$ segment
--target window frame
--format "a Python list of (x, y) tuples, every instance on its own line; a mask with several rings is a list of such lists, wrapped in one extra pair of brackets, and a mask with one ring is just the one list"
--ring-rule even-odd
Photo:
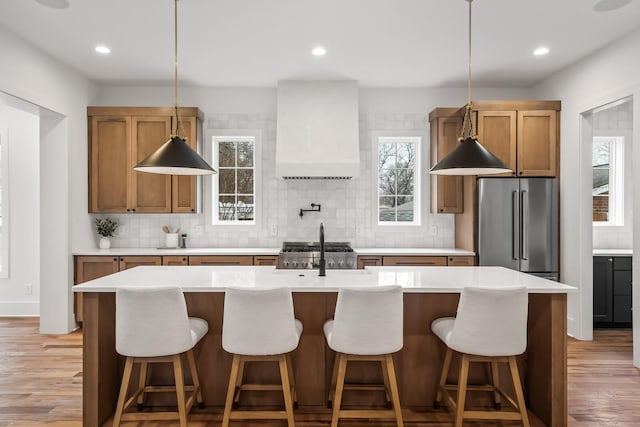
[[(372, 196), (373, 200), (372, 205), (372, 223), (375, 231), (387, 231), (391, 232), (406, 231), (416, 231), (417, 228), (424, 226), (424, 222), (422, 204), (426, 197), (424, 190), (427, 186), (425, 182), (425, 174), (421, 173), (422, 164), (427, 164), (424, 158), (426, 150), (422, 147), (426, 140), (426, 134), (420, 131), (400, 130), (398, 131), (378, 131), (372, 132)], [(408, 140), (414, 143), (416, 148), (416, 152), (414, 168), (414, 218), (412, 222), (400, 221), (390, 221), (380, 222), (379, 217), (379, 172), (378, 168), (379, 156), (379, 146), (382, 140)]]
[(624, 186), (624, 158), (625, 136), (594, 136), (592, 142), (592, 154), (593, 152), (593, 146), (597, 143), (609, 143), (609, 151), (609, 213), (607, 221), (592, 221), (593, 226), (601, 227), (624, 226), (624, 197), (625, 193)]
[(218, 143), (224, 139), (233, 139), (237, 140), (248, 139), (253, 139), (254, 145), (254, 221), (218, 221), (217, 208), (213, 206), (214, 201), (218, 200), (219, 173), (207, 176), (204, 185), (204, 204), (206, 231), (212, 231), (216, 230), (239, 231), (257, 230), (261, 228), (262, 204), (262, 131), (253, 129), (207, 129), (205, 133), (204, 153), (207, 160), (215, 170), (219, 172)]

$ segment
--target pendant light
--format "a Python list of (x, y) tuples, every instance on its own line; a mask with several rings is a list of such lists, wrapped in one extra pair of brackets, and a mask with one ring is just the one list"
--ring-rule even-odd
[(140, 172), (174, 175), (206, 175), (215, 174), (216, 172), (198, 153), (194, 151), (178, 133), (178, 85), (177, 34), (177, 0), (174, 0), (174, 104), (175, 114), (174, 127), (168, 141), (159, 148), (153, 153), (136, 165), (133, 169)]
[[(468, 101), (459, 140), (460, 144), (439, 162), (429, 170), (431, 174), (442, 175), (483, 175), (509, 172), (513, 172), (510, 168), (481, 145), (476, 136), (473, 135), (473, 127), (471, 114), (472, 110), (471, 97), (471, 4), (473, 0), (466, 0), (469, 4), (468, 63)], [(464, 136), (466, 127), (468, 131), (466, 138)]]

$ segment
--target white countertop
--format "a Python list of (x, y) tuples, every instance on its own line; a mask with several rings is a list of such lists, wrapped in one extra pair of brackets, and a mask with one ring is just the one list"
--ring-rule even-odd
[(593, 255), (596, 256), (632, 256), (633, 254), (633, 250), (631, 249), (623, 249), (611, 248), (609, 249), (593, 249)]
[(466, 286), (481, 286), (497, 288), (521, 285), (526, 286), (531, 293), (565, 293), (575, 291), (574, 287), (501, 267), (368, 267), (364, 270), (327, 270), (326, 277), (319, 277), (317, 270), (279, 270), (272, 266), (231, 266), (227, 267), (213, 266), (139, 266), (74, 286), (74, 292), (113, 292), (121, 285), (133, 286), (178, 285), (186, 292), (220, 292), (231, 286), (257, 288), (262, 287), (266, 288), (282, 286), (289, 287), (295, 292), (334, 292), (344, 287), (380, 286), (394, 284), (402, 285), (406, 293), (458, 293)]
[(353, 248), (357, 255), (380, 256), (475, 256), (475, 252), (461, 249), (451, 248)]
[(73, 251), (72, 255), (95, 256), (165, 256), (174, 255), (191, 256), (214, 255), (278, 255), (281, 248), (122, 248), (96, 249), (90, 249)]
[[(73, 251), (72, 255), (87, 256), (145, 256), (182, 255), (186, 256), (209, 255), (278, 255), (281, 248), (175, 248), (171, 249), (165, 248), (118, 248), (104, 249), (93, 248)], [(475, 252), (453, 248), (353, 248), (357, 255), (381, 256), (383, 255), (394, 256), (475, 256)]]

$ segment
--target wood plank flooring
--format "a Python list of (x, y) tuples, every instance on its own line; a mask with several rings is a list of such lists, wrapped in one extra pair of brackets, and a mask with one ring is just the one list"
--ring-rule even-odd
[[(82, 336), (80, 332), (64, 335), (39, 335), (39, 318), (0, 318), (0, 427), (17, 426), (81, 427), (82, 359)], [(569, 427), (640, 426), (640, 410), (638, 405), (640, 393), (640, 370), (632, 366), (631, 330), (594, 331), (594, 341), (587, 342), (568, 339), (568, 373)], [(445, 409), (426, 413), (405, 411), (405, 424), (410, 427), (443, 427), (452, 425), (450, 415)], [(324, 412), (296, 418), (296, 425), (303, 427), (327, 427), (330, 421)], [(216, 426), (220, 424), (221, 414), (195, 414), (190, 417), (192, 427)], [(340, 427), (385, 427), (395, 425), (388, 422), (365, 421), (341, 422)], [(122, 423), (123, 427), (169, 427), (177, 424), (168, 422)], [(231, 424), (240, 427), (266, 427), (285, 425), (281, 423), (255, 421)], [(465, 426), (514, 426), (520, 424), (509, 422), (491, 424), (486, 422), (465, 423)], [(427, 414), (429, 421), (418, 421)]]

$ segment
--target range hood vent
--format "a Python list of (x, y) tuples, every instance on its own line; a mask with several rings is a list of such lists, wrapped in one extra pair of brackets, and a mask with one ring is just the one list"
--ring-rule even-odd
[(358, 86), (356, 81), (347, 81), (279, 81), (277, 92), (277, 131), (276, 154), (276, 176), (285, 179), (352, 179), (360, 174), (358, 115)]

